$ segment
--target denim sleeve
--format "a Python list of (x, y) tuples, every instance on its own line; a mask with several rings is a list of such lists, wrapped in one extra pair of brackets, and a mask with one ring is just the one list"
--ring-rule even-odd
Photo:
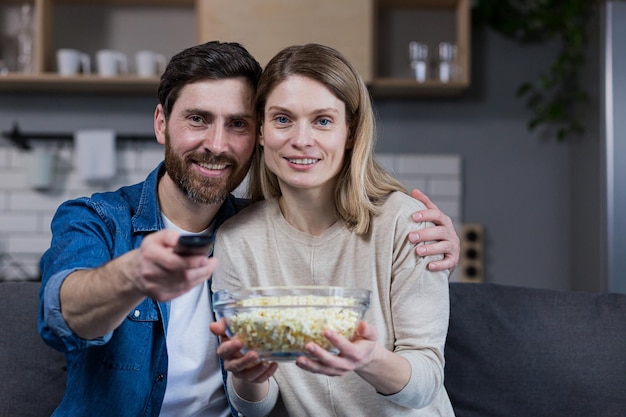
[[(42, 277), (42, 286), (40, 294), (39, 331), (42, 338), (47, 344), (60, 351), (67, 352), (93, 345), (99, 345), (107, 342), (111, 334), (106, 335), (99, 339), (89, 340), (80, 338), (72, 332), (62, 316), (59, 295), (62, 283), (71, 272), (98, 267), (116, 257), (118, 251), (127, 250), (130, 245), (129, 240), (120, 234), (120, 221), (113, 217), (116, 213), (111, 209), (86, 198), (81, 198), (63, 203), (56, 212), (51, 224), (52, 236), (51, 246), (43, 255), (40, 262)], [(123, 221), (125, 216), (118, 216)], [(121, 242), (115, 246), (114, 241)]]
[(72, 273), (83, 268), (76, 268), (58, 272), (49, 278), (44, 288), (42, 288), (42, 312), (43, 320), (40, 321), (40, 333), (45, 341), (50, 345), (56, 349), (64, 352), (96, 345), (101, 345), (107, 342), (112, 337), (112, 332), (96, 339), (89, 340), (81, 338), (74, 333), (69, 327), (62, 315), (60, 301), (60, 288), (66, 277)]

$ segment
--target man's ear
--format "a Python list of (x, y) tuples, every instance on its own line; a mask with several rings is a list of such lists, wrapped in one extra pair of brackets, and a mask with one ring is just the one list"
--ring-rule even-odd
[(167, 129), (167, 122), (164, 110), (161, 104), (157, 104), (154, 115), (154, 122), (153, 120), (155, 135), (158, 143), (165, 144), (165, 139), (166, 135), (165, 133)]

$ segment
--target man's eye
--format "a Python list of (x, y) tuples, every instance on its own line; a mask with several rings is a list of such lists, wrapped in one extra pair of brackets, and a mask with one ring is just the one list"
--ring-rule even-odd
[(203, 118), (201, 116), (195, 115), (193, 115), (189, 117), (189, 120), (194, 123), (201, 123), (203, 122)]
[(242, 121), (233, 121), (232, 124), (233, 127), (236, 128), (245, 128), (247, 126), (246, 122)]

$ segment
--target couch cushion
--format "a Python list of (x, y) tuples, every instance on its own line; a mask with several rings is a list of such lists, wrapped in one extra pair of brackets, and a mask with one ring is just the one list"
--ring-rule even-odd
[(0, 416), (40, 417), (49, 416), (61, 400), (65, 385), (65, 361), (64, 356), (46, 345), (38, 335), (37, 322), (39, 282), (0, 282)]
[(557, 416), (578, 417), (621, 417), (626, 415), (626, 295), (559, 291), (525, 288), (492, 284), (472, 284), (450, 283), (451, 311), (449, 332), (446, 344), (445, 384), (458, 417), (553, 417)]

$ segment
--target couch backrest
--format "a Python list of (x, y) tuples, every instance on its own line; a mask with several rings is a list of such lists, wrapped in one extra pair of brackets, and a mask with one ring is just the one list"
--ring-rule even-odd
[(39, 336), (37, 329), (38, 293), (41, 284), (37, 282), (0, 282), (0, 417), (40, 417), (49, 416), (61, 400), (64, 391), (66, 374), (64, 356), (46, 345)]
[(451, 313), (446, 349), (445, 384), (458, 417), (626, 417), (626, 295), (545, 290), (490, 284), (473, 284), (451, 283), (450, 291)]

